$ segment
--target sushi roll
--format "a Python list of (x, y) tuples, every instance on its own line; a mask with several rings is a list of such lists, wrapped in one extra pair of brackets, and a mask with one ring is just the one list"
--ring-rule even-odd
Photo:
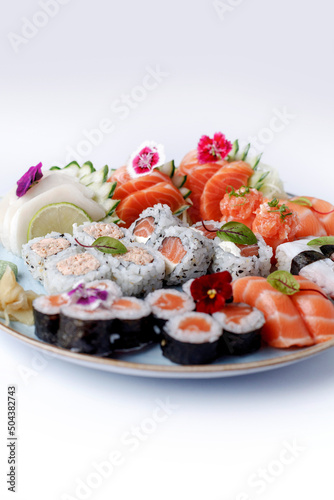
[(137, 349), (157, 340), (153, 329), (154, 325), (151, 309), (148, 303), (140, 299), (132, 297), (121, 297), (114, 302), (110, 310), (110, 312), (114, 320), (110, 331), (109, 339), (113, 350), (119, 351)]
[(165, 267), (164, 262), (160, 254), (153, 249), (142, 244), (136, 243), (126, 244), (127, 252), (123, 254), (112, 255), (108, 255), (108, 262), (110, 267), (112, 279), (119, 285), (124, 295), (131, 296), (144, 296), (154, 290), (162, 288), (163, 282), (165, 275)]
[(99, 305), (98, 301), (102, 301), (105, 308), (111, 307), (112, 303), (118, 298), (122, 297), (122, 292), (119, 286), (113, 281), (107, 279), (105, 280), (97, 280), (89, 283), (81, 282), (74, 288), (68, 292), (68, 295), (72, 304), (82, 303), (86, 305), (90, 303), (93, 307)]
[(147, 296), (145, 300), (151, 307), (155, 322), (154, 329), (157, 335), (160, 335), (163, 327), (167, 321), (172, 318), (175, 314), (180, 314), (191, 311), (195, 309), (195, 302), (186, 293), (173, 289), (165, 289), (161, 290), (158, 290), (151, 293)]
[(51, 232), (44, 237), (38, 237), (31, 240), (22, 247), (22, 257), (29, 269), (34, 279), (38, 280), (43, 283), (45, 272), (45, 267), (50, 258), (61, 254), (64, 258), (73, 253), (80, 253), (82, 250), (71, 235), (67, 233), (63, 234), (55, 232)]
[(152, 207), (145, 209), (137, 220), (133, 222), (129, 229), (132, 241), (140, 243), (144, 243), (152, 246), (161, 235), (166, 228), (172, 226), (179, 226), (183, 225), (180, 220), (174, 215), (168, 205), (157, 204)]
[(175, 317), (167, 321), (163, 330), (163, 338), (161, 342), (162, 354), (171, 361), (178, 364), (187, 365), (207, 364), (217, 359), (220, 355), (220, 347), (222, 332), (222, 328), (216, 320), (208, 314), (195, 312), (189, 312)]
[(67, 305), (70, 301), (70, 297), (66, 294), (55, 295), (47, 296), (41, 295), (33, 301), (33, 310), (35, 325), (35, 333), (38, 338), (46, 342), (53, 344), (57, 344), (57, 337), (59, 326), (59, 316), (61, 307)]
[(48, 294), (53, 294), (62, 293), (71, 290), (77, 284), (82, 281), (87, 282), (103, 279), (108, 279), (111, 277), (109, 264), (105, 254), (101, 252), (93, 250), (86, 251), (79, 253), (74, 252), (67, 257), (57, 256), (50, 258), (46, 266), (44, 282), (44, 286)]
[(214, 273), (226, 270), (230, 272), (233, 280), (246, 276), (261, 276), (266, 277), (270, 274), (271, 266), (271, 260), (273, 253), (272, 248), (266, 244), (261, 236), (257, 233), (257, 243), (253, 245), (238, 245), (229, 241), (223, 241), (218, 238), (214, 239), (215, 247), (214, 256), (212, 261), (211, 270)]
[(213, 242), (200, 233), (191, 228), (171, 226), (165, 230), (164, 235), (158, 239), (154, 247), (162, 256), (165, 262), (166, 270), (165, 284), (169, 285), (179, 285), (184, 283), (190, 279), (198, 277), (207, 273), (214, 251), (213, 246)]
[(276, 251), (277, 269), (287, 271), (294, 275), (300, 275), (308, 279), (321, 287), (326, 294), (334, 299), (334, 262), (321, 252), (320, 248), (307, 245), (307, 242), (314, 238), (299, 240), (292, 242), (282, 244), (278, 246)]
[(261, 346), (261, 329), (265, 322), (264, 314), (257, 309), (245, 303), (233, 303), (226, 304), (222, 310), (212, 315), (223, 328), (222, 345), (222, 352), (233, 355), (244, 355), (257, 351)]
[(130, 234), (128, 230), (124, 228), (120, 228), (117, 224), (113, 223), (91, 222), (86, 222), (79, 226), (77, 224), (73, 224), (73, 237), (78, 240), (80, 244), (85, 245), (92, 245), (94, 241), (100, 237), (105, 237), (105, 236), (114, 238), (123, 242), (129, 241)]
[(208, 221), (201, 221), (196, 223), (191, 226), (192, 229), (198, 231), (209, 239), (213, 240), (216, 237), (217, 233), (220, 229), (225, 223), (224, 221), (215, 221), (212, 220)]
[(57, 336), (57, 344), (62, 347), (73, 350), (75, 352), (105, 356), (111, 353), (112, 349), (110, 341), (110, 336), (113, 331), (114, 317), (111, 310), (100, 305), (96, 308), (79, 304), (69, 304), (60, 308), (60, 315), (59, 328)]

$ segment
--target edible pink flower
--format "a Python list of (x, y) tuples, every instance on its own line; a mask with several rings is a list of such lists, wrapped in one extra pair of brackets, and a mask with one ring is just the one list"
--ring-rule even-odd
[(148, 174), (155, 168), (163, 164), (165, 160), (165, 154), (164, 156), (163, 146), (157, 144), (151, 141), (146, 141), (132, 154), (128, 163), (127, 168), (129, 173), (131, 177), (137, 177)]
[(43, 163), (39, 163), (38, 165), (30, 167), (28, 171), (17, 181), (17, 187), (16, 194), (19, 198), (20, 197), (24, 196), (29, 189), (43, 177), (43, 173), (41, 172), (42, 164)]
[(225, 139), (225, 135), (219, 132), (214, 134), (213, 139), (208, 136), (204, 135), (200, 138), (197, 149), (198, 156), (198, 160), (200, 164), (204, 164), (210, 162), (214, 162), (225, 159), (227, 155), (228, 155), (232, 148), (232, 143)]

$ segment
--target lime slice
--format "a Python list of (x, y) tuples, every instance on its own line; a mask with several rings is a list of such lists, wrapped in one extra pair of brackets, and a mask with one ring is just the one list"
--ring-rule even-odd
[(44, 236), (53, 231), (61, 233), (68, 233), (72, 234), (73, 229), (72, 227), (74, 223), (81, 224), (88, 221), (91, 222), (92, 220), (88, 214), (79, 207), (73, 204), (65, 202), (57, 203), (47, 205), (41, 208), (34, 216), (31, 220), (28, 227), (28, 236), (27, 234), (28, 241), (34, 238)]

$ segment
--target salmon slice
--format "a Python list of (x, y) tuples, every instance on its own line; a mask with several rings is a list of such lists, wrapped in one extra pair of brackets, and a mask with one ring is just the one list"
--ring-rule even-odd
[(263, 203), (256, 212), (256, 215), (252, 225), (252, 231), (255, 233), (259, 233), (264, 239), (267, 245), (271, 246), (275, 250), (279, 244), (294, 240), (299, 224), (299, 218), (297, 212), (292, 209), (291, 211), (288, 206), (288, 211), (284, 212), (286, 215), (283, 219), (279, 210), (280, 205), (277, 207), (270, 207), (267, 203)]
[(166, 292), (166, 293), (160, 295), (156, 301), (154, 302), (153, 306), (159, 307), (160, 309), (167, 310), (180, 310), (184, 308), (185, 302), (185, 298), (179, 295), (171, 293)]
[(188, 176), (192, 175), (194, 169), (198, 167), (209, 167), (217, 165), (221, 168), (226, 162), (226, 160), (219, 160), (216, 162), (210, 162), (203, 164), (199, 163), (197, 155), (197, 150), (195, 149), (188, 152), (182, 160), (178, 168), (179, 174)]
[(131, 177), (129, 173), (128, 174), (127, 166), (123, 166), (118, 168), (113, 172), (108, 180), (108, 182), (117, 182), (118, 186), (123, 184), (131, 180)]
[(317, 198), (305, 196), (312, 202), (312, 211), (322, 224), (327, 232), (328, 235), (334, 235), (334, 206), (330, 203), (326, 201)]
[(299, 205), (288, 200), (279, 200), (293, 210), (298, 214), (299, 220), (299, 225), (295, 234), (295, 238), (303, 238), (311, 235), (314, 236), (326, 236), (327, 232), (325, 228), (321, 222), (310, 208), (305, 206)]
[(133, 235), (137, 237), (148, 238), (150, 237), (154, 230), (154, 225), (155, 221), (154, 217), (150, 216), (139, 220), (136, 224), (135, 228), (133, 232)]
[(121, 201), (117, 209), (117, 213), (120, 219), (125, 222), (125, 226), (128, 227), (138, 218), (143, 210), (149, 207), (151, 207), (158, 203), (167, 204), (173, 212), (185, 204), (184, 199), (180, 192), (170, 183), (162, 182), (148, 188), (131, 194)]
[(171, 181), (169, 176), (156, 170), (149, 174), (138, 177), (119, 184), (117, 184), (113, 197), (113, 198), (117, 199), (122, 200), (131, 194), (137, 191), (143, 190), (162, 182), (167, 182), (171, 184)]
[(224, 166), (213, 175), (207, 182), (200, 199), (200, 211), (202, 219), (211, 220), (222, 220), (222, 215), (220, 209), (220, 202), (226, 193), (226, 189), (231, 185), (235, 190), (247, 184), (249, 177), (253, 174), (253, 170), (248, 163), (241, 161), (232, 162)]
[(170, 236), (165, 238), (162, 243), (158, 250), (163, 256), (166, 260), (173, 263), (173, 264), (177, 264), (181, 262), (183, 258), (187, 253), (179, 237)]
[(255, 216), (255, 212), (264, 201), (263, 194), (255, 189), (249, 189), (249, 193), (244, 190), (246, 189), (242, 187), (235, 192), (235, 193), (243, 196), (236, 196), (226, 193), (220, 203), (220, 210), (223, 218), (226, 222), (233, 221), (241, 222), (251, 229)]
[(240, 250), (240, 256), (245, 257), (259, 256), (259, 245), (257, 244), (247, 245), (237, 244), (237, 246)]
[(262, 338), (271, 346), (277, 348), (288, 348), (294, 346), (309, 346), (314, 344), (314, 340), (308, 330), (291, 298), (274, 289), (264, 278), (252, 276), (240, 278), (232, 283), (233, 291), (233, 295), (235, 302), (241, 302), (246, 303), (260, 310), (265, 315), (266, 322), (262, 330)]
[(188, 174), (187, 180), (185, 185), (191, 192), (190, 197), (193, 203), (192, 207), (187, 211), (193, 224), (201, 220), (200, 205), (200, 199), (206, 184), (209, 179), (223, 166), (222, 163), (227, 166), (228, 162), (224, 161), (222, 162), (210, 163), (200, 166), (195, 166), (192, 170), (190, 174)]
[(298, 311), (315, 342), (315, 343), (319, 343), (334, 339), (334, 305), (330, 300), (324, 297), (321, 288), (305, 278), (301, 276), (295, 276), (300, 285), (300, 289), (304, 291), (295, 294), (290, 297), (292, 301)]
[(181, 330), (187, 331), (202, 332), (208, 332), (211, 330), (211, 326), (209, 322), (204, 319), (205, 318), (195, 316), (191, 316), (186, 318), (179, 323), (178, 328)]
[(117, 310), (134, 309), (139, 310), (140, 308), (139, 304), (138, 304), (130, 299), (125, 298), (121, 298), (112, 303), (112, 308)]

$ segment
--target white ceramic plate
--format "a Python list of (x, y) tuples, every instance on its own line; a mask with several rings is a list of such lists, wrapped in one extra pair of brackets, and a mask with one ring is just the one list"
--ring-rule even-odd
[[(223, 377), (254, 373), (284, 366), (312, 357), (334, 345), (334, 340), (311, 347), (281, 350), (268, 347), (264, 347), (255, 353), (241, 357), (227, 357), (209, 365), (189, 366), (183, 366), (175, 365), (162, 356), (159, 345), (150, 347), (135, 353), (118, 355), (114, 358), (102, 358), (97, 356), (81, 354), (51, 345), (37, 339), (34, 333), (34, 327), (28, 327), (14, 321), (8, 328), (1, 319), (1, 330), (11, 335), (21, 341), (43, 351), (47, 351), (57, 358), (73, 363), (96, 369), (124, 374), (151, 377), (176, 378), (208, 378)], [(26, 290), (31, 289), (38, 293), (45, 293), (43, 287), (33, 279), (21, 259), (14, 256), (0, 247), (0, 260), (7, 260), (17, 264), (19, 271), (18, 281)]]

